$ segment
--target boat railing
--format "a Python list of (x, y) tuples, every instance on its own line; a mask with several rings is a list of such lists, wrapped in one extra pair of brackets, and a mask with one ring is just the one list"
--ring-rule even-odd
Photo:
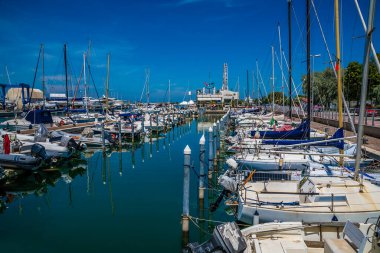
[[(327, 207), (333, 215), (336, 211), (336, 207), (341, 206), (344, 202), (343, 206), (348, 206), (346, 194), (342, 195), (337, 195), (333, 193), (329, 194), (323, 194), (316, 192), (281, 192), (267, 191), (264, 186), (264, 191), (259, 191), (251, 189), (250, 190), (251, 186), (247, 186), (242, 185), (240, 189), (240, 194), (241, 200), (243, 205), (252, 206), (259, 206), (272, 205), (284, 207), (285, 206), (300, 206), (301, 201), (290, 201), (286, 202), (280, 201), (268, 201), (260, 200), (260, 194), (283, 195), (311, 196), (315, 197), (313, 203), (326, 203), (319, 205), (313, 205), (309, 208), (320, 207)], [(248, 196), (249, 192), (253, 193), (256, 197), (256, 199)], [(306, 205), (302, 207), (307, 207)]]

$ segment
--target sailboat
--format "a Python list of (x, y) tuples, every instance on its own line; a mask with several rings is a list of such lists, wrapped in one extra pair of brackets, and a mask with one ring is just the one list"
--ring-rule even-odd
[[(267, 222), (275, 220), (290, 221), (318, 222), (341, 221), (364, 222), (368, 219), (380, 216), (380, 204), (379, 200), (380, 184), (379, 178), (368, 177), (364, 172), (360, 172), (361, 154), (361, 148), (363, 133), (363, 117), (365, 109), (364, 105), (360, 115), (357, 150), (351, 155), (356, 155), (356, 159), (349, 162), (355, 162), (355, 174), (341, 166), (331, 171), (328, 166), (315, 166), (305, 161), (305, 167), (309, 167), (308, 173), (301, 177), (301, 180), (278, 180), (250, 182), (241, 180), (242, 175), (237, 172), (228, 172), (238, 183), (235, 188), (225, 184), (228, 189), (238, 195), (238, 220), (249, 224), (253, 223), (255, 214), (259, 215), (260, 221)], [(361, 104), (365, 105), (367, 84), (369, 54), (367, 52), (364, 65)], [(336, 156), (335, 165), (342, 166), (344, 156), (342, 147)], [(342, 100), (340, 98), (338, 102), (340, 116), (342, 118)], [(277, 168), (285, 165), (280, 156), (277, 162)], [(367, 34), (366, 48), (369, 53), (369, 42), (371, 34)], [(341, 93), (340, 75), (338, 75), (338, 94)], [(337, 19), (336, 23), (338, 32), (337, 39), (339, 38), (339, 23)], [(337, 0), (335, 6), (337, 16), (339, 8)], [(229, 181), (228, 177), (222, 177), (220, 181)], [(321, 153), (320, 159), (325, 159)], [(337, 49), (339, 53), (339, 42)], [(340, 56), (338, 52), (338, 62)], [(294, 166), (294, 162), (289, 164)], [(374, 8), (371, 13), (373, 16)]]

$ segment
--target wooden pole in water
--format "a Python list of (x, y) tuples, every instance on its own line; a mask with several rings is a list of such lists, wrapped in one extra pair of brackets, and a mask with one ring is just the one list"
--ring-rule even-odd
[(213, 160), (213, 130), (211, 126), (209, 129), (209, 156), (208, 163), (209, 161), (208, 168), (208, 178), (211, 179), (212, 177)]
[(183, 195), (183, 203), (182, 224), (182, 231), (185, 239), (188, 237), (189, 227), (189, 201), (190, 181), (190, 164), (191, 150), (188, 145), (187, 145), (184, 150), (184, 174)]
[(132, 146), (134, 143), (134, 138), (135, 132), (134, 123), (134, 119), (133, 116), (131, 121), (132, 123), (131, 127), (132, 135)]
[(152, 117), (151, 113), (149, 113), (150, 127), (150, 142), (152, 142), (152, 118), (150, 117)]
[(103, 120), (101, 124), (102, 138), (102, 147), (104, 153), (105, 150), (105, 131), (104, 126), (104, 122)]
[(122, 145), (122, 137), (121, 124), (121, 120), (119, 119), (118, 123), (118, 127), (119, 141), (119, 146), (121, 149)]
[(204, 189), (205, 191), (204, 184), (204, 180), (205, 174), (204, 170), (205, 158), (205, 137), (203, 134), (202, 136), (199, 143), (200, 145), (200, 166), (199, 177), (200, 175), (199, 184), (199, 198), (203, 203), (204, 197)]
[(145, 133), (145, 128), (144, 130), (145, 125), (144, 127), (145, 121), (145, 112), (142, 119), (142, 124), (141, 122), (142, 128), (142, 133)]

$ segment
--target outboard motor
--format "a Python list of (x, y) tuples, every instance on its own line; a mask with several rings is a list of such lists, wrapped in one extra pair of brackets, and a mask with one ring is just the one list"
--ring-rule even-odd
[(112, 137), (112, 136), (109, 132), (105, 131), (104, 130), (105, 139), (109, 141), (109, 142), (113, 144), (116, 143), (117, 140), (113, 138)]
[(50, 134), (50, 142), (57, 142), (61, 140), (62, 136), (62, 134), (56, 131), (52, 131)]
[(31, 154), (33, 157), (40, 158), (45, 161), (50, 160), (51, 157), (46, 153), (45, 147), (40, 144), (36, 143), (37, 144), (33, 144), (31, 148)]
[(247, 247), (247, 244), (240, 230), (235, 222), (228, 222), (223, 224), (222, 224), (215, 227), (212, 238), (200, 245), (197, 243), (189, 243), (186, 248), (187, 252), (192, 253), (204, 253), (208, 252), (231, 253), (240, 253), (244, 252)]
[(61, 138), (60, 146), (66, 147), (70, 149), (70, 148), (73, 149), (78, 150), (79, 148), (78, 144), (76, 143), (74, 139), (69, 136), (65, 135)]
[(225, 189), (231, 192), (237, 192), (238, 188), (238, 184), (236, 180), (225, 175), (223, 175), (218, 178), (218, 184), (220, 184)]
[(49, 132), (45, 125), (43, 124), (39, 124), (39, 126), (35, 133), (34, 137), (34, 141), (37, 142), (46, 142), (46, 141), (48, 137)]
[(69, 149), (73, 149), (78, 151), (82, 151), (87, 149), (87, 145), (84, 143), (79, 142), (78, 144), (73, 138), (69, 137), (71, 136), (63, 135), (61, 139), (60, 146), (67, 147)]

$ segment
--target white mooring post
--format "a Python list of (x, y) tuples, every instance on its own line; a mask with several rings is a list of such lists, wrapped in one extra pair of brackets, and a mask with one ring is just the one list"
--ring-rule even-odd
[(209, 129), (209, 150), (208, 167), (208, 178), (211, 179), (212, 179), (213, 163), (213, 130), (211, 126)]
[(190, 181), (190, 166), (191, 150), (188, 145), (187, 145), (184, 150), (184, 173), (183, 194), (183, 203), (182, 224), (182, 232), (184, 233), (188, 233), (189, 229), (189, 201)]
[(204, 184), (205, 173), (204, 169), (205, 159), (205, 138), (203, 134), (202, 136), (199, 143), (200, 145), (200, 166), (199, 177), (200, 175), (199, 182), (199, 198), (202, 202), (204, 199), (204, 193), (205, 189)]

